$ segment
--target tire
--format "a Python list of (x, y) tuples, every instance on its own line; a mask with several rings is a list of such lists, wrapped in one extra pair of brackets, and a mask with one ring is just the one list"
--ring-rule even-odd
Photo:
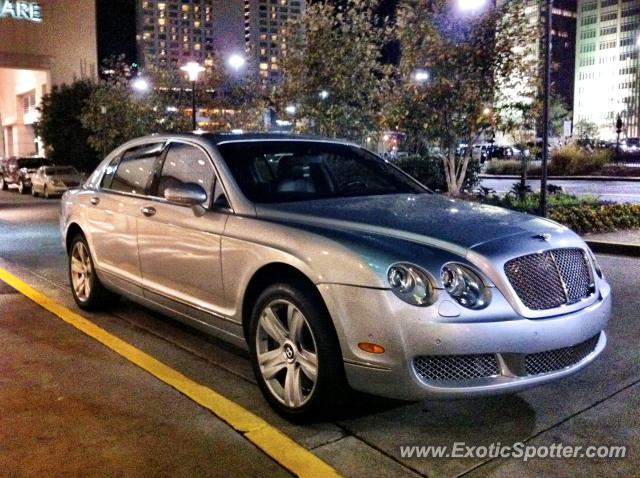
[(50, 197), (46, 184), (43, 188), (43, 195), (45, 199), (49, 199)]
[(290, 421), (305, 422), (323, 417), (336, 410), (335, 406), (347, 390), (345, 375), (337, 335), (325, 306), (313, 291), (286, 283), (280, 283), (268, 287), (258, 298), (253, 308), (249, 328), (249, 344), (254, 372), (260, 388), (270, 405), (281, 415)]
[(106, 289), (100, 281), (95, 271), (93, 260), (86, 239), (81, 233), (74, 237), (69, 250), (68, 270), (69, 276), (69, 281), (74, 299), (79, 307), (84, 310), (93, 311), (103, 309), (109, 301), (112, 301), (115, 295)]
[(26, 194), (29, 188), (28, 188), (25, 186), (23, 181), (19, 181), (18, 186), (18, 191), (20, 195)]
[(4, 181), (4, 177), (0, 177), (0, 190), (5, 191), (8, 189), (8, 186), (5, 180)]
[(31, 192), (32, 197), (38, 197), (38, 194), (35, 188), (36, 187), (32, 185)]

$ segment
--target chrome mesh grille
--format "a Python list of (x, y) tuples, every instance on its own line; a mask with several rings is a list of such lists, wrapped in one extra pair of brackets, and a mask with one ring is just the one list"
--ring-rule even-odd
[(479, 355), (462, 355), (440, 356), (420, 356), (413, 359), (414, 367), (417, 374), (423, 379), (429, 381), (439, 381), (462, 380), (495, 376), (499, 374), (498, 364), (494, 354), (481, 354)]
[(587, 260), (584, 251), (578, 248), (555, 249), (519, 257), (506, 262), (504, 269), (509, 281), (520, 299), (527, 308), (534, 310), (544, 310), (554, 308), (564, 304), (573, 304), (589, 296), (592, 291), (591, 277)]
[(535, 375), (557, 371), (576, 364), (589, 355), (595, 348), (599, 339), (599, 333), (588, 340), (577, 345), (528, 355), (525, 356), (525, 369), (526, 375)]

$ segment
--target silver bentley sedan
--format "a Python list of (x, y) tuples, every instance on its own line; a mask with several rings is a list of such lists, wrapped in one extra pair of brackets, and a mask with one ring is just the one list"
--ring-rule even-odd
[(64, 193), (59, 224), (68, 255), (72, 296), (83, 310), (106, 306), (114, 294), (120, 294), (249, 350), (259, 386), (272, 407), (290, 419), (307, 419), (331, 408), (349, 387), (360, 391), (407, 400), (472, 396), (516, 391), (567, 376), (590, 364), (606, 345), (605, 327), (611, 312), (611, 289), (588, 246), (565, 226), (537, 217), (436, 195), (395, 166), (355, 144), (321, 138), (279, 134), (190, 134), (141, 137), (112, 151), (81, 188)]

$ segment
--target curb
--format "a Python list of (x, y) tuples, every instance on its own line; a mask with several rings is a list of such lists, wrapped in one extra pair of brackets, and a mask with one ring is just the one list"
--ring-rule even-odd
[[(603, 181), (636, 182), (640, 182), (640, 177), (636, 176), (629, 177), (613, 176), (549, 176), (548, 180), (584, 181)], [(477, 177), (481, 179), (493, 179), (516, 180), (521, 180), (521, 175), (493, 175), (481, 174)], [(540, 176), (528, 176), (526, 181), (533, 180), (540, 180)]]
[(593, 252), (627, 256), (640, 257), (640, 245), (625, 243), (620, 243), (604, 241), (599, 241), (587, 240), (583, 238), (589, 247), (591, 248)]

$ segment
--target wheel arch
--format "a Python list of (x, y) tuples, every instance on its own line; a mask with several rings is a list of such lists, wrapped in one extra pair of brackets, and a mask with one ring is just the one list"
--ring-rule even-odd
[(305, 274), (295, 267), (285, 263), (274, 262), (264, 265), (256, 270), (246, 286), (242, 301), (241, 312), (243, 332), (246, 340), (249, 336), (249, 325), (251, 318), (251, 313), (256, 301), (261, 293), (269, 286), (276, 283), (284, 282), (307, 289), (318, 301), (324, 308), (324, 311), (330, 322), (335, 334), (335, 327), (328, 308), (322, 296), (315, 283)]
[(86, 238), (85, 234), (81, 227), (77, 223), (73, 222), (67, 227), (65, 239), (65, 248), (68, 254), (69, 253), (73, 239), (79, 234), (80, 234)]

